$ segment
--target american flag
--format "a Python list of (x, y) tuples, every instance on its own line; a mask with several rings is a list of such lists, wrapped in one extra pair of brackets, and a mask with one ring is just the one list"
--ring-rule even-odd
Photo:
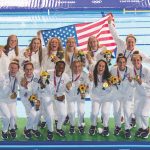
[(63, 47), (67, 46), (66, 45), (66, 42), (68, 37), (74, 37), (76, 40), (76, 44), (77, 42), (78, 49), (82, 50), (86, 50), (87, 48), (87, 42), (89, 37), (91, 36), (95, 36), (99, 41), (100, 45), (106, 46), (108, 50), (114, 50), (116, 47), (115, 41), (114, 41), (112, 36), (109, 30), (108, 24), (108, 20), (107, 20), (110, 14), (109, 14), (97, 21), (92, 23), (83, 23), (66, 26), (58, 28), (56, 28), (48, 30), (42, 30), (41, 32), (44, 42), (45, 45), (47, 45), (48, 41), (48, 39), (53, 37), (57, 37), (60, 39), (61, 39)]

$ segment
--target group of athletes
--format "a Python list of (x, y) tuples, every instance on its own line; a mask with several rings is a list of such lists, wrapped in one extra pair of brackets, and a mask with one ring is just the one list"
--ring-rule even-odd
[[(120, 39), (112, 23), (112, 19), (110, 16), (108, 20), (110, 31), (117, 45), (117, 54), (116, 63), (112, 66), (112, 52), (106, 49), (106, 47), (100, 45), (99, 42), (95, 36), (89, 37), (86, 52), (79, 51), (76, 45), (75, 37), (70, 37), (67, 39), (65, 51), (63, 48), (60, 39), (56, 37), (50, 38), (46, 48), (42, 48), (42, 43), (40, 38), (36, 37), (32, 39), (28, 47), (21, 51), (19, 51), (18, 44), (18, 39), (16, 35), (9, 35), (6, 46), (0, 46), (0, 114), (2, 121), (2, 139), (16, 138), (16, 119), (17, 117), (16, 106), (17, 97), (20, 97), (26, 112), (26, 119), (27, 121), (23, 131), (25, 138), (30, 139), (33, 134), (36, 138), (41, 136), (38, 125), (42, 117), (44, 126), (46, 122), (47, 130), (47, 140), (53, 140), (54, 128), (57, 135), (64, 137), (67, 131), (62, 130), (64, 123), (68, 118), (70, 127), (69, 131), (70, 135), (75, 133), (76, 119), (76, 112), (77, 114), (78, 122), (77, 126), (79, 134), (85, 134), (85, 128), (84, 115), (86, 110), (85, 105), (85, 100), (87, 96), (90, 96), (91, 108), (91, 117), (90, 115), (91, 125), (89, 129), (89, 134), (92, 136), (98, 133), (104, 136), (109, 136), (109, 120), (112, 105), (115, 125), (114, 132), (114, 136), (119, 136), (121, 131), (121, 119), (123, 115), (125, 125), (124, 134), (126, 138), (131, 138), (131, 128), (137, 125), (137, 131), (134, 136), (145, 138), (149, 137), (150, 88), (150, 69), (146, 68), (142, 63), (150, 63), (150, 57), (136, 49), (136, 38), (131, 34), (127, 36), (125, 42)], [(97, 122), (100, 110), (103, 126), (102, 130), (98, 130)]]

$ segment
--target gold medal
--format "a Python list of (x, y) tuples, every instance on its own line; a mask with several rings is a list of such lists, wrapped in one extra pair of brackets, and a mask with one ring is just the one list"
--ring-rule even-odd
[(16, 92), (12, 92), (14, 93), (11, 93), (10, 98), (12, 99), (16, 99), (17, 97), (17, 96)]
[(140, 79), (140, 76), (138, 75), (136, 75), (135, 78), (136, 81)]
[(103, 86), (104, 89), (108, 87), (109, 86), (107, 82), (105, 82), (104, 81)]

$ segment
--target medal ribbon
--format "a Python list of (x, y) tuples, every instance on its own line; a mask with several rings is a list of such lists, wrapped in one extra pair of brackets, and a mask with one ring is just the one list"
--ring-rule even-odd
[(54, 85), (56, 92), (56, 94), (59, 90), (61, 80), (62, 76), (60, 78), (58, 82), (58, 83), (57, 85), (56, 78), (56, 72), (54, 70)]
[[(142, 76), (142, 66), (141, 64), (140, 70), (140, 74), (139, 75), (141, 79)], [(134, 73), (136, 77), (137, 74), (136, 69), (134, 67)]]
[[(11, 92), (13, 93), (15, 90), (16, 80), (17, 82), (16, 76), (13, 84), (13, 86), (11, 86)], [(11, 76), (9, 72), (9, 78), (11, 84)]]
[(80, 77), (81, 74), (79, 74), (74, 80), (73, 77), (73, 72), (72, 74), (72, 82), (73, 82), (77, 81)]
[(132, 52), (131, 50), (130, 53), (128, 55), (127, 57), (126, 55), (127, 49), (126, 51), (125, 49), (124, 56), (128, 59)]
[(70, 65), (72, 64), (74, 57), (74, 52), (73, 55), (72, 54)]
[(24, 74), (25, 79), (26, 78), (27, 82), (27, 84), (33, 81), (34, 75), (32, 77), (30, 81), (28, 81), (26, 77), (25, 76)]
[[(125, 69), (124, 75), (122, 81), (125, 79), (127, 72), (127, 66)], [(120, 76), (119, 69), (117, 67), (117, 75), (119, 79), (121, 79)]]

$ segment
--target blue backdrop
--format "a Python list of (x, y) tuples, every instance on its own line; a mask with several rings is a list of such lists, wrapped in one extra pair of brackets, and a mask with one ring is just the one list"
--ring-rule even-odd
[[(4, 1), (0, 1), (0, 11), (8, 10), (12, 9), (16, 11), (17, 10), (48, 10), (46, 9), (55, 10), (78, 10), (85, 9), (89, 10), (94, 9), (125, 9), (123, 8), (130, 9), (149, 9), (150, 7), (150, 0), (18, 0), (6, 0)], [(110, 2), (111, 1), (113, 2)]]

